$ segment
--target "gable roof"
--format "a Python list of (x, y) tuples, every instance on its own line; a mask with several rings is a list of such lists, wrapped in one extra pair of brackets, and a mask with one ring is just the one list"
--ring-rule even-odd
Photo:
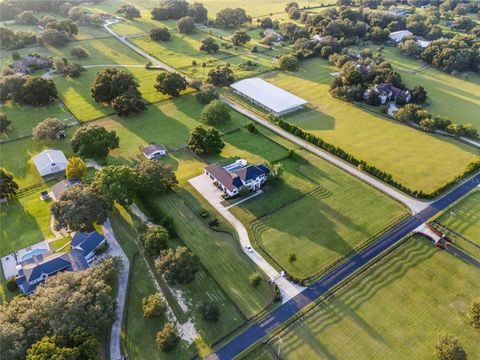
[(62, 194), (68, 190), (71, 187), (76, 184), (80, 184), (80, 180), (63, 180), (59, 182), (52, 186), (51, 191), (55, 200), (59, 200)]
[(246, 182), (250, 180), (253, 180), (261, 176), (265, 175), (265, 171), (264, 171), (257, 166), (253, 165), (249, 165), (249, 166), (241, 168), (240, 169), (235, 171), (234, 173), (238, 175), (243, 182)]
[(71, 242), (71, 246), (75, 249), (79, 250), (83, 252), (83, 256), (87, 256), (101, 244), (104, 241), (105, 237), (96, 231), (88, 233), (82, 232), (77, 232), (74, 236)]
[(144, 155), (149, 156), (153, 154), (158, 151), (166, 151), (166, 147), (162, 145), (158, 144), (151, 144), (147, 146), (143, 149), (143, 151)]
[(307, 101), (266, 81), (259, 78), (249, 78), (237, 82), (231, 85), (232, 88), (241, 93), (261, 104), (271, 110), (277, 113), (281, 113), (298, 107), (306, 104)]
[(216, 163), (208, 165), (205, 169), (208, 173), (209, 173), (226, 188), (230, 191), (232, 191), (236, 188), (238, 188), (239, 187), (234, 184), (234, 178), (231, 173), (230, 173), (217, 163)]
[(37, 169), (41, 174), (43, 170), (49, 167), (53, 164), (58, 164), (66, 167), (68, 161), (63, 152), (59, 150), (52, 149), (48, 149), (43, 151), (37, 155), (32, 159)]
[(34, 262), (23, 266), (23, 271), (27, 282), (30, 282), (39, 278), (44, 274), (49, 275), (53, 274), (59, 271), (68, 269), (71, 266), (69, 260), (64, 258), (63, 254), (57, 254), (59, 253), (48, 256), (42, 259), (42, 262)]

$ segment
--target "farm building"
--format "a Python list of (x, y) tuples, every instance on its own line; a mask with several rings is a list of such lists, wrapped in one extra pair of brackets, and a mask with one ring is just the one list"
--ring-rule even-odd
[(149, 145), (143, 149), (143, 153), (146, 158), (150, 160), (163, 156), (166, 154), (166, 149), (163, 145), (157, 144), (152, 144), (150, 145)]
[(46, 176), (65, 171), (68, 161), (62, 151), (58, 150), (48, 149), (50, 150), (45, 150), (40, 153), (33, 158), (33, 161), (37, 169), (41, 176)]
[(307, 101), (290, 93), (259, 78), (251, 78), (239, 81), (231, 85), (231, 88), (239, 95), (246, 98), (253, 103), (277, 115), (282, 115), (303, 108)]
[(401, 42), (405, 37), (413, 35), (413, 33), (408, 30), (399, 30), (401, 31), (391, 32), (389, 36), (391, 40), (393, 40), (397, 43)]
[(270, 171), (267, 167), (261, 164), (257, 165), (247, 165), (246, 160), (240, 159), (233, 163), (224, 167), (216, 163), (210, 165), (205, 168), (205, 174), (211, 178), (216, 186), (229, 196), (237, 195), (242, 187), (246, 187), (253, 191), (259, 190), (265, 182)]

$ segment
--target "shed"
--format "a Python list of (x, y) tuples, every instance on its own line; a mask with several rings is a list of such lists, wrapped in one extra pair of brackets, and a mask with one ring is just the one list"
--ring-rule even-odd
[(151, 144), (143, 149), (143, 153), (146, 158), (150, 160), (153, 159), (163, 156), (166, 154), (166, 149), (167, 148), (162, 145), (158, 144)]
[(389, 35), (390, 39), (393, 40), (398, 43), (399, 42), (401, 42), (405, 37), (413, 35), (413, 33), (408, 30), (399, 30), (401, 31), (391, 32)]

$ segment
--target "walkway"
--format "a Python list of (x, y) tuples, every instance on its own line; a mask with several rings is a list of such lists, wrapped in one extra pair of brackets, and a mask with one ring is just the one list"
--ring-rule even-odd
[(121, 350), (121, 333), (125, 301), (128, 286), (129, 268), (129, 262), (128, 258), (114, 236), (113, 230), (109, 219), (108, 218), (102, 226), (103, 232), (106, 239), (109, 244), (108, 255), (120, 258), (123, 265), (118, 274), (117, 308), (116, 309), (116, 318), (112, 326), (110, 341), (110, 360), (118, 360), (123, 358)]
[(232, 225), (237, 232), (243, 250), (250, 259), (273, 281), (277, 284), (282, 294), (282, 302), (284, 303), (297, 295), (306, 288), (292, 283), (280, 275), (278, 271), (274, 268), (259, 254), (254, 250), (251, 252), (246, 251), (245, 245), (251, 245), (250, 239), (247, 231), (243, 224), (225, 207), (221, 204), (223, 200), (222, 195), (223, 193), (215, 186), (207, 175), (203, 174), (189, 180), (188, 182)]
[(400, 241), (415, 229), (452, 204), (480, 184), (480, 173), (464, 182), (459, 186), (415, 215), (410, 217), (363, 250), (334, 269), (318, 281), (284, 304), (274, 310), (254, 324), (238, 336), (207, 357), (212, 360), (233, 359), (254, 344), (272, 332), (278, 329), (281, 325), (317, 300), (322, 296), (337, 286), (355, 272)]
[(310, 152), (337, 166), (345, 171), (358, 178), (409, 207), (413, 214), (417, 214), (428, 207), (431, 203), (414, 199), (391, 187), (379, 180), (366, 173), (363, 172), (336, 157), (325, 152), (319, 148), (310, 144), (306, 141), (278, 127), (267, 120), (255, 114), (251, 111), (236, 103), (231, 101), (221, 95), (221, 99), (235, 110), (290, 141), (304, 148)]

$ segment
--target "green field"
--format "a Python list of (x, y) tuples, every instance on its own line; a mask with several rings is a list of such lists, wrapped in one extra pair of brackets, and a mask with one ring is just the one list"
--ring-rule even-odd
[(480, 245), (480, 191), (477, 190), (467, 196), (450, 208), (441, 216), (437, 220), (437, 221), (463, 236), (476, 242)]
[[(0, 162), (5, 170), (13, 175), (20, 188), (40, 183), (43, 180), (33, 164), (32, 158), (45, 149), (58, 149), (63, 151), (67, 158), (73, 154), (68, 140), (58, 140), (50, 141), (44, 140), (39, 142), (35, 141), (31, 138), (27, 138), (5, 143), (0, 145)], [(71, 136), (71, 132), (69, 132), (68, 136)]]
[(310, 59), (302, 62), (299, 71), (293, 73), (281, 72), (268, 73), (262, 76), (268, 81), (309, 101), (309, 107), (305, 110), (288, 115), (286, 119), (307, 131), (315, 134), (375, 166), (392, 174), (394, 178), (410, 188), (428, 192), (450, 180), (455, 175), (463, 171), (468, 164), (478, 156), (478, 150), (454, 140), (432, 135), (413, 129), (370, 111), (368, 107), (347, 103), (329, 96), (328, 90), (333, 78), (330, 74), (335, 68), (329, 67), (325, 60)]
[[(264, 187), (263, 195), (230, 209), (245, 225), (250, 226), (257, 242), (271, 256), (290, 274), (299, 278), (305, 278), (314, 275), (333, 262), (352, 252), (357, 247), (363, 243), (370, 240), (389, 225), (406, 215), (407, 211), (398, 203), (324, 161), (306, 152), (299, 152), (308, 162), (297, 160), (283, 160), (284, 173), (279, 183)], [(288, 259), (290, 254), (296, 254), (297, 262), (290, 263)]]
[[(430, 66), (426, 68), (424, 63), (401, 55), (395, 47), (385, 46), (383, 53), (384, 58), (391, 63), (394, 67), (401, 75), (404, 82), (407, 87), (412, 88), (417, 85), (423, 86), (428, 94), (429, 100), (425, 108), (434, 115), (441, 115), (446, 116), (452, 120), (452, 122), (462, 124), (471, 123), (475, 124), (477, 128), (480, 128), (480, 118), (477, 113), (480, 106), (480, 75), (469, 72), (464, 80), (463, 75), (453, 76), (436, 69)], [(370, 46), (376, 55), (376, 48)]]
[(40, 122), (49, 117), (55, 117), (63, 121), (67, 124), (77, 123), (76, 121), (61, 102), (57, 101), (48, 106), (36, 107), (16, 104), (9, 101), (0, 106), (0, 111), (5, 113), (11, 123), (7, 132), (1, 135), (2, 140), (10, 140), (25, 136), (31, 135), (33, 127), (34, 127)]
[(51, 201), (44, 201), (40, 200), (40, 192), (48, 190), (46, 185), (23, 194), (18, 197), (0, 205), (0, 219), (1, 227), (0, 256), (4, 256), (23, 248), (46, 239), (54, 237), (50, 225), (50, 209)]
[[(113, 108), (108, 105), (96, 103), (92, 97), (90, 91), (91, 86), (95, 79), (97, 73), (104, 68), (98, 67), (87, 69), (79, 78), (61, 77), (54, 78), (61, 99), (73, 114), (81, 121), (90, 121), (114, 113)], [(167, 99), (168, 97), (160, 93), (153, 87), (156, 82), (156, 78), (160, 71), (152, 70), (147, 70), (143, 68), (119, 68), (117, 69), (131, 72), (139, 83), (140, 85), (139, 89), (146, 102), (156, 102)]]
[[(186, 34), (172, 33), (171, 40), (164, 42), (156, 42), (152, 40), (147, 36), (141, 37), (130, 38), (130, 41), (147, 52), (151, 54), (163, 62), (173, 67), (190, 76), (197, 78), (204, 78), (208, 72), (210, 68), (219, 65), (231, 64), (233, 70), (236, 78), (240, 78), (253, 75), (257, 73), (262, 72), (270, 68), (272, 63), (270, 58), (260, 53), (255, 54), (251, 54), (247, 48), (241, 46), (227, 49), (221, 44), (230, 44), (230, 40), (215, 39), (220, 48), (217, 53), (206, 53), (199, 50), (201, 44), (201, 40), (209, 36), (215, 36), (215, 31), (208, 30), (203, 31), (198, 30), (191, 34)], [(257, 66), (251, 71), (242, 70), (239, 65), (247, 61), (257, 62)], [(201, 63), (206, 63), (206, 69), (202, 68)], [(198, 65), (193, 65), (194, 61)]]
[[(361, 276), (353, 283), (308, 315), (305, 320), (297, 323), (281, 334), (282, 345), (280, 359), (287, 359), (433, 359), (433, 351), (432, 347), (440, 333), (447, 332), (457, 337), (463, 345), (469, 358), (475, 359), (480, 352), (480, 343), (478, 339), (478, 331), (469, 325), (466, 312), (472, 301), (479, 298), (480, 292), (478, 285), (479, 269), (460, 260), (454, 256), (433, 246), (423, 238), (416, 237), (400, 247), (396, 252)], [(271, 343), (273, 349), (278, 351), (279, 343), (277, 336)]]

